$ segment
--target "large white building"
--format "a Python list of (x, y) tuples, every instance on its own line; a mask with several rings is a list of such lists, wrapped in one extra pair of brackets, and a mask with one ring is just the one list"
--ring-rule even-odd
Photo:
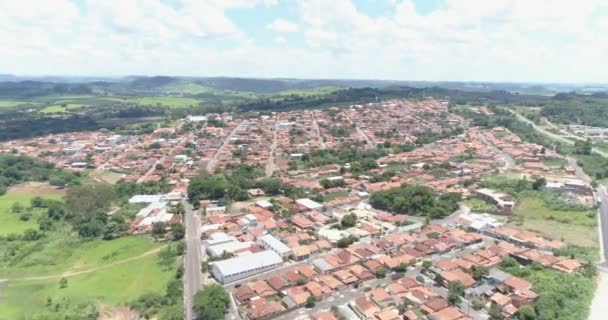
[(258, 238), (259, 243), (264, 249), (273, 251), (279, 255), (284, 259), (288, 258), (292, 251), (289, 247), (269, 233)]
[(223, 284), (229, 283), (243, 279), (277, 268), (283, 264), (282, 258), (276, 253), (270, 250), (260, 252), (241, 256), (229, 259), (219, 261), (212, 263), (212, 274), (217, 281)]

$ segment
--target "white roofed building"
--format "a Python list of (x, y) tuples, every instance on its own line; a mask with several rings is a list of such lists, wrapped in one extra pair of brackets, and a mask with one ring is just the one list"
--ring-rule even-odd
[(219, 282), (223, 284), (229, 283), (243, 279), (280, 267), (283, 263), (283, 259), (276, 253), (270, 250), (244, 255), (237, 257), (220, 261), (213, 262), (211, 272), (215, 279)]

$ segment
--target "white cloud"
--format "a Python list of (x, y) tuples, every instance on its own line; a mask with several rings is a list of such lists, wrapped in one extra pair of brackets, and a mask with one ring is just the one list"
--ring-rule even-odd
[(285, 33), (290, 33), (299, 31), (299, 26), (296, 24), (292, 22), (282, 19), (275, 19), (274, 21), (266, 26), (267, 29), (278, 32)]
[[(420, 14), (412, 0), (385, 0), (394, 4), (385, 16), (372, 16), (361, 10), (349, 0), (299, 0), (289, 3), (298, 16), (290, 21), (279, 15), (269, 24), (248, 26), (242, 29), (226, 13), (230, 10), (267, 10), (277, 4), (278, 0), (182, 0), (164, 1), (142, 0), (85, 0), (84, 7), (76, 6), (74, 0), (0, 0), (0, 71), (17, 73), (98, 74), (161, 74), (306, 77), (345, 78), (349, 77), (427, 80), (606, 81), (608, 46), (605, 35), (608, 30), (608, 5), (602, 0), (579, 0), (575, 7), (570, 0), (553, 0), (549, 6), (545, 0), (446, 0), (444, 5), (427, 14)], [(252, 38), (254, 28), (270, 30), (278, 33), (266, 32), (269, 42)], [(287, 33), (301, 32), (305, 42), (286, 41)]]

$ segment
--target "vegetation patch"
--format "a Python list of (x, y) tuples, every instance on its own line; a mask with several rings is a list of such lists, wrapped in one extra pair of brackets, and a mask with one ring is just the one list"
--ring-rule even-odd
[(136, 98), (132, 100), (134, 102), (138, 104), (142, 105), (163, 106), (171, 108), (180, 108), (187, 107), (198, 106), (201, 101), (197, 99), (192, 98), (178, 97), (139, 97), (141, 98)]
[(76, 305), (89, 302), (101, 302), (105, 304), (117, 306), (147, 293), (163, 293), (168, 280), (173, 276), (174, 271), (158, 263), (158, 256), (151, 255), (141, 259), (117, 265), (90, 273), (66, 278), (63, 286), (60, 279), (56, 279), (40, 281), (10, 281), (2, 288), (3, 296), (3, 302), (0, 306), (0, 313), (8, 319), (19, 319), (24, 316), (32, 316), (36, 314), (54, 313), (54, 306), (58, 303)]
[(591, 247), (597, 246), (596, 220), (596, 212), (593, 210), (570, 210), (565, 208), (561, 210), (548, 204), (547, 201), (538, 195), (526, 195), (518, 197), (515, 209), (509, 223), (514, 226), (538, 232), (552, 239), (563, 240), (569, 243), (582, 246)]
[[(558, 320), (580, 320), (587, 319), (589, 310), (596, 286), (594, 267), (590, 267), (580, 272), (566, 273), (553, 270), (534, 264), (523, 267), (517, 264), (514, 260), (509, 258), (504, 261), (501, 266), (502, 269), (514, 275), (525, 279), (531, 282), (533, 289), (539, 296), (535, 303), (531, 307), (524, 307), (526, 311), (520, 310), (520, 314), (519, 319)], [(524, 317), (521, 313), (526, 313)]]
[[(5, 236), (11, 234), (20, 234), (29, 229), (38, 229), (38, 220), (45, 212), (45, 210), (40, 208), (29, 208), (30, 202), (35, 196), (32, 194), (7, 194), (0, 197), (0, 236)], [(47, 199), (60, 200), (60, 195), (41, 195), (43, 198)]]

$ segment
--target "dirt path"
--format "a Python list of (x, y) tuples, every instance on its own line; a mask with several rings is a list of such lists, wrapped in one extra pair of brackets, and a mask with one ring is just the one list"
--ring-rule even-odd
[(23, 281), (46, 280), (60, 278), (65, 278), (95, 272), (99, 270), (106, 269), (118, 265), (137, 260), (158, 252), (162, 249), (166, 247), (166, 245), (151, 250), (137, 256), (132, 257), (120, 260), (93, 268), (77, 271), (70, 271), (59, 274), (43, 276), (36, 276), (4, 279), (0, 279), (0, 283), (7, 281)]

